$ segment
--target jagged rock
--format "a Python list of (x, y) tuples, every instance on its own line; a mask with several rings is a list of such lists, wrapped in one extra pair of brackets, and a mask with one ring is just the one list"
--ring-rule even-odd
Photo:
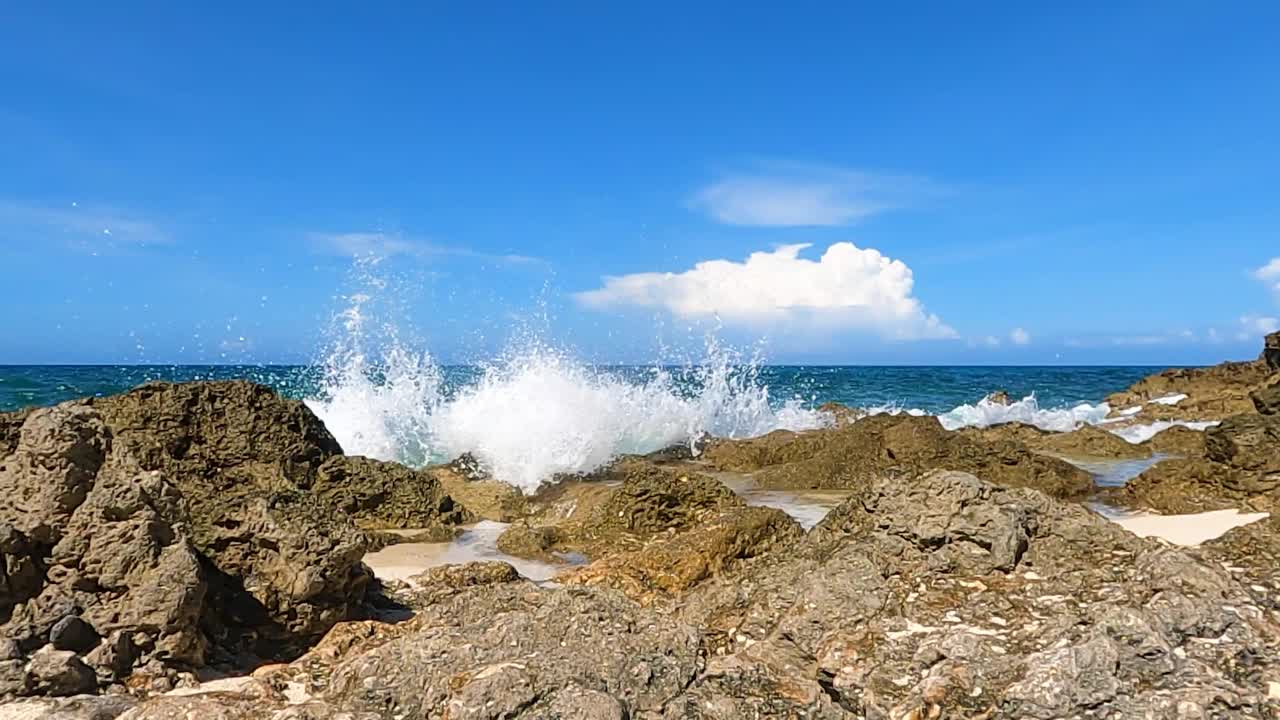
[(456, 532), (456, 526), (471, 521), (473, 516), (446, 492), (433, 474), (408, 468), (402, 465), (360, 457), (333, 456), (320, 465), (310, 489), (322, 502), (350, 516), (362, 527), (374, 529), (417, 529), (429, 532), (440, 540), (449, 540)]
[(551, 550), (559, 541), (559, 534), (555, 526), (540, 526), (521, 523), (512, 525), (498, 537), (497, 546), (500, 551), (516, 557), (544, 560), (551, 558)]
[(46, 646), (33, 654), (27, 667), (30, 685), (35, 693), (56, 696), (68, 696), (91, 692), (97, 688), (97, 676), (74, 652), (55, 649), (51, 646)]
[(0, 596), (0, 632), (14, 639), (28, 653), (51, 639), (62, 647), (86, 651), (94, 634), (121, 631), (141, 633), (147, 654), (161, 654), (178, 663), (203, 663), (204, 642), (197, 626), (206, 591), (199, 562), (180, 527), (186, 516), (179, 493), (158, 474), (139, 470), (127, 455), (111, 447), (111, 435), (93, 408), (72, 403), (30, 413), (14, 451), (0, 462), (0, 494), (14, 501), (0, 508), (0, 545), (10, 594)]
[(476, 518), (498, 522), (510, 522), (524, 515), (527, 509), (526, 497), (517, 487), (496, 480), (476, 475), (474, 471), (465, 473), (457, 469), (457, 462), (451, 465), (430, 467), (424, 470), (432, 475), (446, 493)]
[(0, 459), (12, 452), (16, 446), (19, 438), (21, 427), (32, 410), (28, 409), (10, 412), (0, 412)]
[(1152, 452), (1191, 458), (1203, 457), (1205, 452), (1204, 439), (1204, 432), (1183, 426), (1172, 426), (1157, 433), (1141, 445), (1148, 447)]
[(608, 695), (624, 709), (623, 717), (644, 717), (659, 710), (692, 680), (701, 664), (697, 630), (640, 608), (614, 592), (581, 589), (539, 593), (526, 583), (502, 583), (474, 587), (426, 609), (414, 622), (421, 628), (337, 665), (323, 700), (350, 713), (375, 711), (387, 717), (551, 717), (549, 708), (569, 702), (565, 695), (583, 687)]
[(935, 417), (895, 416), (871, 416), (845, 427), (796, 433), (778, 431), (756, 439), (741, 441), (720, 441), (709, 445), (703, 459), (721, 470), (753, 472), (754, 481), (762, 488), (858, 488), (880, 477), (907, 477), (932, 469), (944, 468), (968, 471), (997, 484), (1038, 488), (1057, 497), (1082, 498), (1094, 489), (1090, 474), (1061, 460), (1031, 452), (1025, 445), (1014, 441), (979, 442), (960, 434), (946, 431)]
[(1049, 720), (1068, 716), (1080, 708), (1096, 707), (1115, 699), (1120, 688), (1116, 673), (1119, 657), (1115, 644), (1105, 636), (1098, 636), (1077, 645), (1047, 650), (1028, 656), (1024, 679), (1008, 688), (1006, 695), (1006, 707), (1021, 716)]
[(96, 399), (92, 403), (112, 432), (114, 447), (134, 458), (144, 470), (160, 472), (179, 489), (189, 506), (192, 545), (209, 561), (210, 605), (225, 616), (214, 634), (220, 646), (242, 645), (247, 651), (268, 656), (296, 653), (300, 645), (316, 640), (358, 602), (370, 577), (360, 563), (366, 540), (349, 519), (309, 491), (322, 462), (342, 452), (336, 441), (302, 402), (284, 399), (268, 388), (243, 381), (145, 385), (122, 395)]
[(1266, 415), (1280, 415), (1280, 380), (1253, 391), (1250, 395), (1252, 401), (1257, 412)]
[(1069, 432), (1052, 432), (1022, 423), (1008, 423), (984, 428), (966, 428), (957, 432), (962, 435), (986, 443), (992, 443), (1004, 441), (1019, 443), (1036, 452), (1067, 458), (1083, 458), (1134, 459), (1148, 457), (1153, 453), (1151, 446), (1144, 444), (1132, 444), (1115, 434), (1092, 425), (1084, 425)]
[(596, 472), (585, 482), (579, 481), (551, 488), (529, 500), (535, 511), (526, 523), (511, 525), (498, 540), (499, 546), (513, 555), (545, 559), (552, 550), (578, 552), (592, 558), (638, 549), (658, 534), (675, 533), (705, 522), (724, 511), (744, 506), (744, 501), (723, 484), (705, 475), (680, 467), (659, 466), (643, 459), (627, 458)]
[(1267, 697), (1267, 683), (1276, 678), (1277, 625), (1225, 571), (1188, 553), (1135, 537), (1082, 507), (1059, 503), (1028, 489), (999, 487), (964, 474), (937, 472), (909, 482), (876, 480), (835, 510), (796, 548), (747, 560), (738, 569), (700, 585), (681, 598), (675, 616), (704, 630), (713, 657), (706, 672), (667, 708), (667, 717), (1077, 717), (1143, 717), (1149, 708), (1195, 708), (1206, 717), (1264, 717), (1276, 707)]
[[(1106, 402), (1113, 408), (1123, 408), (1141, 405), (1140, 422), (1150, 422), (1156, 420), (1217, 420), (1236, 414), (1253, 412), (1253, 406), (1248, 394), (1255, 388), (1265, 382), (1271, 370), (1261, 361), (1229, 362), (1208, 368), (1170, 369), (1144, 378), (1126, 390), (1106, 397)], [(1174, 395), (1188, 396), (1173, 406), (1148, 402), (1155, 399)]]
[(687, 590), (705, 579), (721, 573), (738, 561), (772, 551), (796, 539), (802, 534), (797, 522), (780, 510), (762, 507), (740, 507), (730, 509), (704, 520), (692, 528), (671, 537), (661, 536), (637, 550), (610, 555), (587, 566), (568, 570), (557, 575), (556, 580), (567, 585), (603, 585), (616, 588), (645, 604), (650, 603), (655, 595), (675, 595)]
[[(236, 382), (147, 386), (118, 397), (68, 403), (26, 413), (11, 450), (0, 462), (0, 549), (0, 635), (14, 639), (24, 656), (47, 642), (85, 656), (71, 664), (75, 678), (94, 677), (91, 689), (116, 683), (138, 667), (191, 668), (210, 662), (239, 663), (251, 652), (266, 656), (295, 653), (349, 613), (361, 599), (369, 574), (360, 562), (365, 540), (348, 518), (307, 491), (320, 461), (339, 450), (321, 424), (300, 403), (282, 400), (267, 388)], [(65, 689), (66, 683), (49, 679), (10, 692), (48, 693)]]
[(1122, 504), (1153, 509), (1165, 513), (1183, 513), (1217, 509), (1244, 508), (1269, 511), (1280, 503), (1280, 416), (1248, 414), (1232, 417), (1203, 432), (1204, 454), (1160, 462), (1130, 481), (1114, 495)]
[(1280, 371), (1280, 331), (1266, 335), (1264, 342), (1264, 349), (1260, 358), (1271, 371)]

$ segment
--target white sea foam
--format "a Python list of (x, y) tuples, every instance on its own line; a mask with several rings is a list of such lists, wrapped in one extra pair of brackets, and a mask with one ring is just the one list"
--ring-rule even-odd
[(1110, 407), (1104, 403), (1094, 405), (1083, 403), (1067, 408), (1041, 408), (1033, 394), (1007, 405), (996, 403), (984, 398), (976, 403), (961, 405), (939, 416), (939, 420), (945, 429), (952, 430), (964, 427), (983, 427), (1014, 422), (1029, 424), (1048, 431), (1063, 432), (1075, 429), (1084, 424), (1098, 424), (1110, 413)]
[(589, 472), (622, 453), (643, 453), (694, 440), (704, 432), (723, 437), (752, 437), (778, 429), (802, 430), (821, 426), (830, 420), (824, 413), (804, 408), (798, 400), (776, 402), (758, 376), (759, 362), (747, 361), (710, 339), (701, 362), (676, 370), (656, 366), (640, 374), (591, 366), (558, 349), (530, 340), (486, 366), (477, 381), (446, 392), (441, 370), (428, 355), (409, 352), (385, 326), (371, 334), (370, 295), (361, 292), (350, 297), (351, 307), (340, 316), (340, 337), (324, 363), (324, 388), (309, 404), (348, 453), (418, 465), (470, 453), (492, 475), (529, 493), (556, 474)]
[(1188, 397), (1186, 394), (1179, 393), (1177, 394), (1172, 394), (1153, 399), (1148, 402), (1152, 403), (1170, 406), (1175, 406)]
[(1111, 432), (1133, 444), (1138, 444), (1150, 439), (1160, 432), (1173, 427), (1185, 427), (1199, 432), (1218, 425), (1218, 421), (1176, 421), (1158, 421), (1147, 424), (1138, 424), (1115, 428), (1110, 428)]
[(529, 491), (554, 474), (590, 471), (620, 453), (642, 453), (689, 441), (705, 432), (722, 437), (752, 437), (777, 429), (808, 429), (825, 423), (824, 416), (793, 401), (774, 407), (767, 387), (757, 381), (753, 364), (739, 365), (732, 354), (711, 343), (704, 364), (690, 368), (679, 379), (669, 370), (654, 367), (644, 379), (621, 378), (616, 370), (593, 368), (561, 352), (538, 346), (529, 347), (486, 369), (480, 381), (459, 391), (455, 398), (441, 406), (433, 419), (438, 447), (446, 456), (470, 452), (496, 477)]

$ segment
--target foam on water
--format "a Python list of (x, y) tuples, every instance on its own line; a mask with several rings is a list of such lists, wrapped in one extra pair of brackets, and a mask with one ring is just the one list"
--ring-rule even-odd
[(477, 380), (446, 392), (440, 369), (427, 354), (413, 354), (400, 344), (397, 333), (384, 327), (370, 334), (369, 293), (351, 295), (349, 308), (339, 316), (340, 337), (324, 362), (323, 391), (308, 403), (348, 453), (415, 465), (448, 460), (469, 452), (492, 476), (530, 493), (557, 474), (590, 472), (620, 454), (649, 452), (680, 443), (690, 443), (704, 432), (723, 437), (751, 437), (779, 429), (803, 430), (827, 423), (827, 415), (804, 407), (799, 400), (776, 401), (759, 377), (759, 360), (746, 360), (709, 338), (703, 359), (676, 370), (656, 365), (639, 375), (586, 364), (566, 352), (529, 339), (487, 365)]
[(452, 400), (441, 405), (433, 419), (439, 449), (450, 457), (469, 451), (494, 475), (525, 490), (533, 490), (544, 480), (558, 473), (578, 473), (595, 469), (618, 454), (648, 452), (693, 439), (705, 432), (722, 437), (751, 437), (782, 428), (797, 430), (820, 426), (825, 418), (793, 400), (774, 407), (767, 387), (757, 381), (753, 364), (739, 365), (731, 353), (710, 342), (705, 362), (678, 373), (657, 366), (640, 379), (622, 377), (615, 371), (591, 367), (559, 351), (534, 344), (487, 368), (478, 383), (460, 390)]
[(1217, 421), (1176, 421), (1158, 421), (1147, 424), (1139, 424), (1109, 429), (1116, 435), (1133, 444), (1138, 444), (1150, 439), (1160, 432), (1173, 427), (1185, 427), (1199, 432), (1221, 424)]
[(1029, 424), (1052, 432), (1066, 432), (1077, 428), (1084, 424), (1099, 424), (1110, 412), (1110, 408), (1105, 402), (1095, 405), (1083, 403), (1067, 408), (1041, 408), (1033, 394), (1007, 405), (996, 403), (984, 398), (976, 403), (962, 405), (939, 416), (939, 420), (945, 429), (952, 430), (964, 427), (983, 427), (1014, 422)]

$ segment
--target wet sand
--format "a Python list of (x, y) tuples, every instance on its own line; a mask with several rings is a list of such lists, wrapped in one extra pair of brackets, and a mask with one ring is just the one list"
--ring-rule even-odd
[[(483, 521), (465, 529), (457, 538), (450, 542), (420, 543), (402, 543), (389, 546), (365, 556), (364, 561), (379, 579), (412, 583), (411, 578), (432, 567), (478, 561), (497, 560), (509, 563), (523, 576), (536, 582), (543, 582), (551, 579), (554, 575), (572, 565), (581, 563), (584, 558), (566, 555), (564, 564), (553, 564), (515, 557), (502, 552), (496, 546), (496, 540), (509, 525), (505, 523)], [(403, 531), (408, 535), (414, 531)]]

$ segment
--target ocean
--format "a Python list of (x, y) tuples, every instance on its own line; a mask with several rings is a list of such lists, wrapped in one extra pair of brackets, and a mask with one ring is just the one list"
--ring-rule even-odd
[[(534, 349), (485, 366), (436, 365), (428, 358), (394, 349), (373, 361), (360, 354), (338, 354), (322, 366), (142, 365), (66, 366), (0, 366), (0, 411), (53, 404), (78, 397), (116, 394), (150, 381), (245, 379), (273, 387), (283, 395), (305, 401), (324, 421), (347, 452), (417, 465), (472, 453), (499, 478), (530, 489), (554, 473), (588, 471), (620, 453), (649, 451), (688, 440), (703, 432), (732, 437), (754, 436), (778, 429), (807, 429), (827, 421), (817, 408), (827, 401), (884, 412), (937, 415), (950, 428), (1016, 420), (1059, 431), (1102, 420), (1110, 410), (1102, 400), (1161, 367), (846, 367), (760, 365), (736, 362), (736, 356), (712, 352), (703, 363), (681, 366), (592, 366), (544, 349)], [(980, 402), (986, 394), (1001, 388), (1018, 401), (1007, 407)]]

